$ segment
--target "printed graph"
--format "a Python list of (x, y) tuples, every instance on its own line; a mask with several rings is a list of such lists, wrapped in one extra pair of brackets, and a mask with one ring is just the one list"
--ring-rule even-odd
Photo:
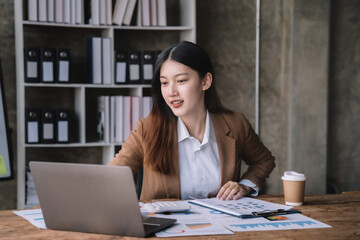
[(181, 234), (186, 232), (186, 230), (181, 228), (182, 227), (173, 227), (175, 228), (170, 228), (162, 231), (162, 233), (168, 234), (175, 235)]
[(261, 212), (267, 210), (271, 211), (272, 210), (284, 209), (285, 211), (292, 208), (288, 206), (265, 201), (253, 198), (243, 197), (243, 198), (236, 200), (223, 201), (219, 199), (215, 198), (205, 199), (200, 199), (192, 200), (189, 202), (210, 208), (218, 210), (223, 211), (237, 215), (238, 214), (252, 214), (252, 212)]
[(212, 210), (208, 212), (211, 214), (221, 215), (225, 215), (226, 214), (220, 211), (214, 210)]
[(212, 224), (210, 223), (195, 223), (191, 224), (184, 224), (191, 229), (196, 229), (208, 227), (212, 226)]
[(236, 232), (253, 231), (276, 230), (304, 229), (319, 228), (327, 228), (331, 226), (300, 214), (290, 214), (286, 216), (278, 216), (280, 217), (284, 217), (290, 220), (273, 221), (263, 218), (245, 219), (241, 219), (230, 222), (224, 226), (231, 230)]
[(296, 228), (313, 225), (316, 224), (315, 222), (311, 221), (297, 221), (293, 222), (278, 222), (262, 223), (242, 224), (230, 224), (231, 227), (240, 228), (246, 230), (246, 229), (250, 229), (257, 230), (257, 228), (270, 227), (277, 229), (279, 229), (283, 228), (290, 229), (287, 227), (296, 227)]
[(267, 210), (267, 208), (265, 205), (250, 201), (248, 202), (239, 202), (223, 203), (217, 204), (217, 206), (222, 207), (228, 209), (234, 210), (238, 212), (245, 212), (262, 211)]

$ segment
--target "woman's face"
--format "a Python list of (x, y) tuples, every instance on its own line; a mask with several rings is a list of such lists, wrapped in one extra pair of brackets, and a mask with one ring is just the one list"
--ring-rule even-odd
[[(201, 79), (196, 71), (180, 63), (173, 60), (166, 60), (162, 65), (160, 72), (161, 93), (166, 103), (170, 107), (176, 117), (177, 116), (183, 118), (190, 116), (196, 116), (201, 110), (205, 110), (204, 98), (205, 90), (209, 88), (211, 84), (211, 74), (206, 75), (205, 79)], [(210, 81), (208, 81), (209, 76), (210, 75)]]

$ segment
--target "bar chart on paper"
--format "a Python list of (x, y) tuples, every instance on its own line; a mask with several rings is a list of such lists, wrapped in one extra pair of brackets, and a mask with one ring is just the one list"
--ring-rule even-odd
[(156, 237), (177, 237), (185, 236), (208, 235), (232, 234), (234, 233), (219, 224), (211, 221), (205, 218), (189, 218), (178, 218), (176, 224), (172, 227), (166, 229), (162, 231), (156, 233)]
[(208, 222), (204, 223), (199, 223), (185, 224), (188, 228), (193, 229), (198, 229), (212, 226), (212, 224)]
[(229, 229), (236, 232), (249, 231), (254, 231), (277, 230), (283, 230), (298, 229), (321, 228), (327, 228), (331, 226), (305, 216), (301, 214), (289, 214), (291, 215), (286, 215), (285, 220), (271, 221), (265, 218), (257, 218), (249, 219), (243, 220), (245, 219), (233, 220), (223, 225)]

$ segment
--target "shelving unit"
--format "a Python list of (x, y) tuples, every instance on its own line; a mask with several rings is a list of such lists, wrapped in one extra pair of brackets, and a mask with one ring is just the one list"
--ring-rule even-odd
[[(25, 173), (28, 160), (26, 154), (28, 149), (46, 148), (70, 151), (75, 148), (102, 148), (102, 163), (105, 164), (115, 155), (115, 148), (120, 144), (116, 143), (93, 142), (89, 138), (89, 131), (87, 128), (88, 121), (87, 116), (88, 104), (87, 99), (93, 95), (89, 93), (118, 92), (126, 95), (143, 96), (150, 93), (150, 85), (118, 85), (114, 84), (108, 85), (82, 84), (77, 83), (62, 84), (24, 83), (24, 56), (23, 49), (34, 43), (41, 44), (55, 44), (47, 46), (56, 47), (68, 47), (67, 44), (75, 44), (75, 48), (85, 43), (85, 38), (95, 36), (110, 37), (112, 41), (113, 50), (130, 47), (134, 47), (133, 43), (151, 48), (154, 41), (163, 48), (173, 43), (174, 38), (168, 39), (168, 33), (176, 34), (177, 41), (188, 40), (186, 41), (196, 42), (196, 0), (178, 0), (180, 22), (179, 26), (155, 27), (121, 26), (97, 26), (85, 24), (78, 25), (35, 22), (31, 22), (24, 19), (24, 12), (25, 0), (15, 0), (15, 4), (14, 8), (15, 16), (16, 65), (17, 109), (17, 207), (20, 209), (31, 207), (26, 205), (26, 182)], [(78, 141), (73, 143), (63, 144), (25, 144), (25, 107), (40, 107), (30, 105), (35, 103), (30, 101), (29, 96), (39, 94), (43, 94), (48, 90), (53, 92), (55, 90), (58, 94), (66, 93), (72, 96), (68, 99), (71, 103), (65, 103), (72, 106), (78, 123)], [(80, 51), (74, 54), (74, 61), (80, 64), (86, 65), (86, 52)], [(143, 36), (144, 33), (146, 38), (135, 41), (123, 41), (125, 39), (135, 35)], [(77, 77), (85, 79), (84, 73), (78, 73)], [(80, 38), (80, 43), (76, 42)], [(38, 104), (47, 104), (42, 102)], [(60, 41), (63, 41), (62, 46)]]

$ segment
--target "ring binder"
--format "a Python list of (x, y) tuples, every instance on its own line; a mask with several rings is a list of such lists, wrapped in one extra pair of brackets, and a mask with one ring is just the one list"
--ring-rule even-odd
[(41, 142), (44, 143), (54, 143), (55, 141), (55, 114), (53, 110), (44, 110), (42, 111), (41, 128)]
[(89, 38), (87, 41), (87, 56), (89, 76), (89, 82), (93, 84), (102, 84), (102, 38), (98, 37), (92, 37), (94, 38)]
[(25, 126), (26, 130), (25, 137), (26, 138), (25, 141), (27, 143), (39, 143), (40, 127), (39, 129), (40, 119), (40, 114), (39, 110), (33, 109), (27, 109), (25, 112)]
[(39, 74), (39, 62), (40, 60), (39, 55), (39, 51), (41, 51), (37, 48), (24, 48), (24, 57), (25, 65), (24, 63), (25, 71), (25, 82), (35, 83), (40, 81)]
[(36, 0), (29, 0), (27, 1), (28, 3), (28, 20), (31, 21), (38, 21), (38, 1)]
[(70, 67), (70, 57), (71, 59), (70, 49), (63, 48), (59, 48), (58, 50), (57, 48), (57, 55), (56, 53), (57, 59), (57, 82), (62, 83), (69, 83), (70, 81), (69, 75)]
[(121, 51), (121, 50), (116, 52), (115, 61), (116, 62), (115, 71), (116, 71), (115, 76), (116, 76), (115, 81), (116, 84), (123, 84), (127, 83), (127, 62), (127, 58), (128, 52), (126, 51)]
[(51, 48), (42, 48), (41, 51), (40, 60), (41, 58), (41, 81), (45, 83), (54, 83), (55, 81), (55, 73), (54, 69), (55, 65), (55, 49)]
[(41, 22), (46, 22), (47, 20), (47, 0), (38, 0), (38, 21)]
[(54, 22), (55, 18), (55, 0), (48, 0), (47, 3), (47, 21), (50, 22)]
[(142, 71), (142, 83), (145, 84), (151, 84), (153, 77), (153, 72), (155, 60), (155, 52), (153, 51), (142, 51), (141, 61)]
[(64, 6), (64, 0), (55, 0), (55, 22), (58, 23), (64, 23), (64, 9), (63, 4)]
[(140, 51), (129, 51), (128, 60), (129, 77), (128, 82), (130, 84), (139, 84), (141, 80), (140, 71)]
[(69, 111), (65, 110), (58, 110), (56, 114), (56, 118), (57, 132), (56, 136), (57, 138), (57, 142), (60, 143), (68, 143), (69, 141), (69, 131), (70, 119), (69, 115), (70, 115)]
[(102, 51), (102, 59), (102, 80), (103, 84), (112, 84), (112, 73), (113, 67), (112, 59), (111, 42), (111, 38), (102, 38), (102, 45), (101, 43)]

